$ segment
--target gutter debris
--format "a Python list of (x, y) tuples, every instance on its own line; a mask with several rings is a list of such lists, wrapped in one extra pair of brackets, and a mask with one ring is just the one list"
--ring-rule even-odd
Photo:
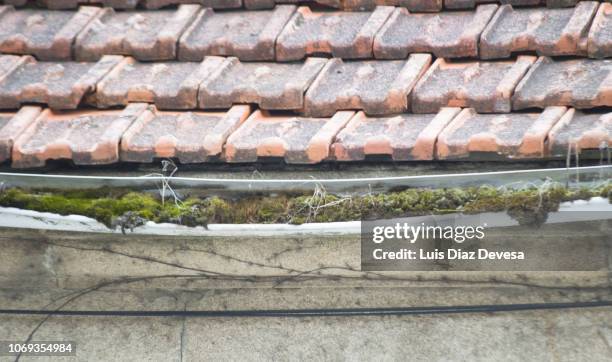
[(254, 195), (236, 198), (225, 198), (217, 196), (195, 196), (185, 195), (181, 200), (174, 192), (164, 198), (157, 194), (120, 189), (106, 188), (95, 190), (62, 190), (7, 188), (0, 192), (0, 206), (67, 215), (80, 215), (92, 218), (111, 228), (121, 228), (123, 233), (143, 225), (148, 221), (207, 228), (208, 224), (295, 224), (343, 222), (374, 218), (378, 219), (455, 213), (474, 214), (486, 212), (505, 212), (520, 224), (536, 226), (545, 222), (549, 212), (557, 211), (562, 202), (590, 199), (594, 197), (602, 197), (612, 204), (612, 184), (609, 180), (596, 185), (578, 188), (570, 188), (558, 183), (550, 182), (543, 185), (518, 188), (484, 186), (478, 187), (438, 189), (412, 188), (393, 192), (362, 195), (340, 194), (329, 193), (320, 187), (311, 194), (296, 194)]

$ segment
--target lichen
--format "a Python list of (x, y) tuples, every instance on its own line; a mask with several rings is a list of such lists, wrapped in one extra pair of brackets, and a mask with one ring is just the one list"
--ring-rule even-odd
[(121, 226), (124, 231), (141, 225), (144, 220), (206, 227), (211, 223), (288, 223), (299, 224), (311, 222), (328, 222), (452, 213), (459, 212), (469, 214), (488, 212), (506, 212), (521, 224), (539, 225), (546, 221), (548, 213), (557, 210), (561, 202), (590, 198), (596, 196), (606, 197), (612, 203), (612, 182), (597, 187), (572, 189), (557, 184), (544, 187), (534, 187), (519, 189), (501, 188), (489, 186), (441, 189), (428, 189), (424, 188), (365, 195), (338, 195), (322, 192), (306, 195), (247, 196), (235, 199), (223, 198), (217, 196), (203, 197), (190, 197), (183, 200), (163, 200), (156, 194), (119, 189), (78, 190), (64, 191), (44, 189), (32, 190), (9, 188), (0, 191), (0, 206), (55, 213), (63, 215), (75, 214), (91, 217), (110, 227)]

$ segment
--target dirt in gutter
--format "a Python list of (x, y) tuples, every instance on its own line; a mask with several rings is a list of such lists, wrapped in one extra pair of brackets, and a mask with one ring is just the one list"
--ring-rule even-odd
[(557, 210), (561, 202), (588, 199), (597, 196), (607, 198), (612, 202), (612, 182), (594, 187), (575, 189), (570, 189), (558, 184), (550, 184), (538, 187), (514, 189), (486, 186), (467, 188), (429, 189), (407, 189), (402, 191), (367, 195), (338, 195), (327, 193), (322, 189), (318, 189), (312, 194), (304, 195), (249, 196), (236, 199), (198, 196), (182, 197), (171, 194), (162, 199), (160, 195), (121, 189), (75, 190), (67, 191), (8, 188), (0, 191), (0, 206), (68, 215), (73, 214), (91, 217), (112, 228), (121, 227), (124, 231), (143, 224), (147, 221), (167, 222), (190, 226), (206, 226), (210, 223), (242, 224), (247, 223), (286, 223), (299, 224), (311, 222), (329, 222), (348, 221), (372, 218), (387, 218), (461, 212), (468, 214), (487, 212), (506, 212), (522, 224), (545, 222), (548, 212)]

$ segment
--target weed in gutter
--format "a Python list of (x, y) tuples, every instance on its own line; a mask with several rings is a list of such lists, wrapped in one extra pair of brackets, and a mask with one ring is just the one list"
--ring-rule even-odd
[(299, 224), (315, 222), (333, 222), (377, 218), (387, 218), (436, 214), (458, 213), (473, 214), (487, 212), (506, 212), (521, 224), (537, 226), (545, 222), (548, 213), (557, 210), (561, 202), (588, 199), (598, 196), (608, 198), (612, 203), (612, 183), (608, 182), (588, 188), (570, 189), (562, 185), (548, 182), (537, 187), (533, 185), (525, 188), (517, 189), (487, 186), (464, 188), (434, 189), (408, 189), (396, 192), (348, 196), (330, 194), (322, 187), (317, 187), (312, 195), (249, 196), (238, 199), (228, 199), (217, 197), (189, 197), (179, 202), (164, 202), (162, 196), (141, 192), (135, 192), (123, 189), (75, 190), (68, 191), (7, 188), (0, 191), (0, 206), (68, 215), (73, 214), (91, 217), (110, 227), (121, 227), (122, 231), (131, 230), (147, 221), (174, 223), (193, 227), (198, 226), (206, 227), (211, 223), (245, 224), (250, 223), (286, 223)]

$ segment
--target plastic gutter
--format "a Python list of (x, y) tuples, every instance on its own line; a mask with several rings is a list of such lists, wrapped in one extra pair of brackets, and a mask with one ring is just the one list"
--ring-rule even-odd
[[(141, 235), (231, 237), (257, 236), (266, 237), (274, 236), (278, 237), (302, 235), (320, 236), (349, 235), (359, 236), (361, 232), (361, 221), (356, 221), (321, 223), (307, 223), (299, 225), (283, 224), (210, 224), (207, 229), (200, 227), (189, 227), (181, 225), (166, 223), (157, 224), (149, 221), (143, 226), (135, 228), (130, 234)], [(89, 217), (78, 215), (61, 215), (14, 208), (0, 207), (0, 228), (15, 228), (95, 233), (121, 234), (119, 230), (109, 229), (103, 224)], [(547, 219), (546, 224), (554, 224), (581, 221), (600, 220), (608, 220), (612, 218), (612, 206), (606, 198), (595, 197), (589, 200), (581, 200), (561, 203), (559, 211), (550, 213)], [(461, 215), (462, 219), (466, 224), (472, 223), (486, 216), (488, 227), (506, 227), (519, 225), (516, 221), (505, 213), (496, 212), (471, 215)], [(429, 216), (418, 216), (396, 219), (417, 224)], [(440, 222), (444, 219), (454, 220), (459, 214), (436, 215)]]
[(382, 191), (398, 188), (420, 187), (441, 188), (475, 186), (486, 184), (495, 186), (508, 185), (517, 186), (542, 183), (546, 181), (585, 185), (612, 179), (612, 165), (597, 166), (500, 171), (459, 173), (381, 177), (320, 179), (313, 178), (308, 179), (245, 179), (178, 177), (166, 177), (161, 175), (123, 176), (52, 175), (0, 172), (0, 181), (6, 186), (33, 188), (80, 189), (90, 188), (111, 187), (146, 189), (158, 189), (163, 183), (175, 189), (197, 188), (209, 191), (226, 192), (273, 192), (306, 191), (321, 187), (330, 192), (359, 192)]

